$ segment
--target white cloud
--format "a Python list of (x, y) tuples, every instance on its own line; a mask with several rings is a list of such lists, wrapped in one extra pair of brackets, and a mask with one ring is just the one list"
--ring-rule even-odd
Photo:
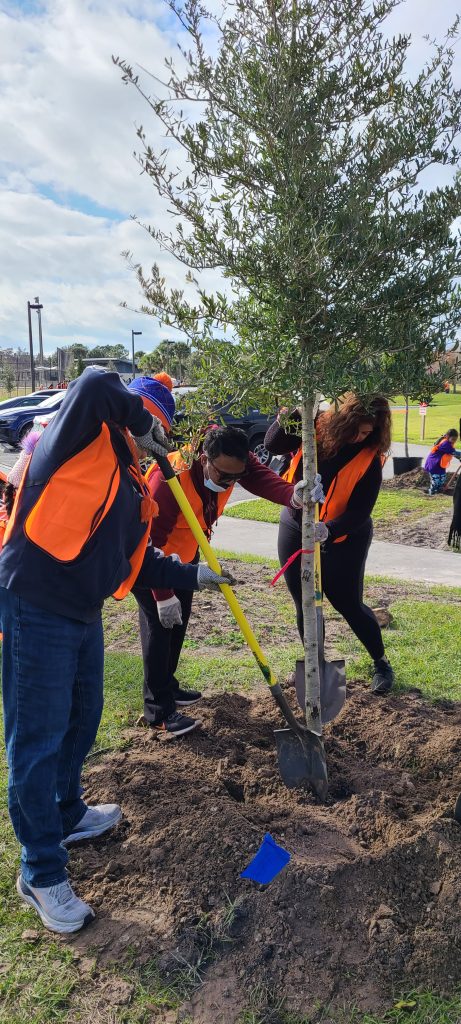
[[(177, 30), (162, 0), (16, 0), (0, 0), (0, 179), (5, 187), (0, 199), (0, 345), (26, 343), (26, 301), (38, 294), (44, 305), (43, 318), (45, 347), (49, 350), (76, 337), (127, 341), (132, 327), (143, 331), (142, 346), (148, 349), (162, 336), (155, 322), (119, 308), (121, 298), (134, 307), (141, 301), (136, 284), (120, 256), (121, 249), (133, 249), (136, 259), (147, 266), (160, 256), (153, 241), (129, 219), (133, 212), (153, 223), (165, 222), (165, 212), (147, 176), (141, 176), (131, 154), (136, 147), (135, 123), (143, 123), (151, 137), (159, 139), (159, 128), (135, 90), (122, 86), (120, 72), (110, 61), (113, 52), (162, 76), (164, 57), (177, 53)], [(412, 31), (416, 39), (411, 64), (419, 66), (426, 52), (422, 34), (438, 35), (455, 18), (457, 0), (445, 0), (441, 7), (430, 0), (408, 0), (395, 10), (391, 23), (396, 31)], [(160, 255), (162, 269), (174, 283), (183, 285), (184, 271), (171, 257)]]

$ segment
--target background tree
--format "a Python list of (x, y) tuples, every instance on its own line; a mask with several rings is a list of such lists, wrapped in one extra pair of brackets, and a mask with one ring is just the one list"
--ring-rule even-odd
[(150, 353), (141, 353), (140, 365), (144, 372), (149, 374), (165, 371), (175, 378), (182, 380), (189, 375), (192, 358), (192, 354), (190, 345), (183, 341), (178, 341), (171, 339), (163, 339), (156, 348)]
[(98, 345), (88, 350), (88, 357), (91, 358), (124, 359), (129, 359), (129, 354), (127, 348), (121, 344), (106, 345)]
[(78, 355), (74, 360), (73, 364), (71, 364), (70, 373), (70, 379), (75, 379), (80, 376), (83, 372), (85, 368), (82, 356)]
[[(452, 84), (454, 26), (441, 44), (433, 44), (428, 62), (412, 80), (405, 63), (411, 41), (407, 35), (388, 40), (381, 25), (400, 0), (255, 0), (239, 0), (218, 19), (197, 0), (187, 0), (183, 7), (169, 0), (184, 42), (177, 67), (167, 59), (163, 82), (151, 75), (158, 95), (149, 96), (129, 64), (115, 57), (125, 80), (143, 95), (161, 127), (162, 143), (154, 147), (140, 126), (138, 161), (175, 218), (171, 232), (144, 225), (154, 239), (188, 269), (187, 291), (168, 288), (156, 263), (148, 274), (131, 259), (146, 301), (142, 308), (189, 338), (202, 354), (203, 376), (226, 391), (270, 409), (277, 399), (302, 406), (304, 473), (310, 484), (314, 473), (313, 416), (316, 392), (334, 397), (349, 389), (363, 395), (401, 390), (399, 324), (411, 309), (422, 331), (404, 344), (423, 368), (430, 339), (437, 354), (441, 338), (455, 340), (461, 320), (460, 291), (455, 281), (461, 270), (460, 236), (451, 228), (461, 205), (460, 177), (433, 187), (428, 169), (458, 166), (457, 140), (461, 119), (461, 94)], [(312, 555), (305, 555), (302, 564), (307, 694), (318, 691)], [(218, 268), (227, 282), (226, 290), (206, 290), (201, 274)], [(303, 513), (303, 548), (313, 550), (313, 507)], [(308, 700), (305, 719), (313, 729), (316, 719)], [(228, 345), (222, 338), (228, 328), (239, 344)], [(178, 169), (177, 150), (182, 151), (186, 167), (182, 175)]]
[(0, 380), (1, 378), (1, 383), (7, 392), (8, 396), (10, 396), (15, 386), (16, 380), (15, 374), (11, 366), (5, 366), (2, 370)]

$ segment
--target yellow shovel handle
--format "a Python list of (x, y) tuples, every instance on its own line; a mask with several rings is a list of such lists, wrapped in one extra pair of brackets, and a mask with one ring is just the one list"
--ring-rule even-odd
[[(197, 518), (176, 476), (164, 473), (165, 478), (172, 491), (189, 527), (203, 554), (210, 568), (219, 575), (222, 571), (219, 562), (205, 535)], [(249, 647), (252, 652), (265, 679), (269, 686), (277, 685), (277, 680), (273, 673), (233, 591), (228, 584), (223, 583), (220, 588), (243, 635)]]

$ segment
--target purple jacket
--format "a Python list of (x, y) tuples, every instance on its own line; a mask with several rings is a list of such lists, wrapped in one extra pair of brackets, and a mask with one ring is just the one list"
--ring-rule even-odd
[(439, 444), (434, 445), (427, 457), (423, 468), (428, 472), (436, 475), (445, 472), (451, 460), (454, 455), (459, 455), (454, 446), (449, 440), (445, 438)]

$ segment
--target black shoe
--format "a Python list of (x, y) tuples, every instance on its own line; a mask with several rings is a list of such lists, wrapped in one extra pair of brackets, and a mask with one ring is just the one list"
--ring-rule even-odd
[(164, 720), (159, 726), (160, 729), (165, 732), (177, 736), (182, 735), (192, 731), (201, 726), (201, 722), (190, 717), (183, 715), (179, 712), (174, 712)]
[(178, 688), (173, 694), (176, 706), (177, 707), (184, 707), (191, 706), (199, 702), (202, 697), (202, 693), (200, 691), (196, 691), (192, 689), (186, 689)]
[(456, 821), (460, 824), (461, 824), (461, 792), (458, 796), (455, 806), (454, 811), (454, 817)]
[(374, 671), (371, 689), (373, 693), (380, 695), (387, 693), (391, 690), (394, 682), (394, 673), (390, 664), (384, 657), (374, 662)]

